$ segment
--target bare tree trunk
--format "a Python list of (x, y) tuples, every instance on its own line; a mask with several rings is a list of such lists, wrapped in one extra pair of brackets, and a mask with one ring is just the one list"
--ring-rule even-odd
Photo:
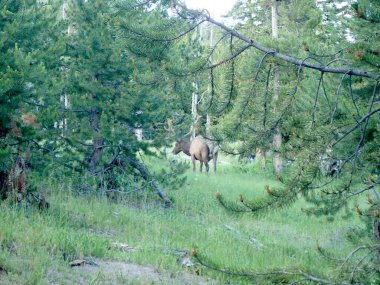
[[(282, 141), (282, 137), (281, 132), (279, 127), (277, 127), (274, 134), (272, 148), (273, 146), (273, 160), (274, 172), (278, 178), (281, 174), (282, 170), (282, 158), (280, 152), (279, 152), (281, 147)], [(273, 88), (273, 95), (274, 115), (276, 115), (276, 105), (279, 99), (279, 76), (278, 65), (275, 65), (274, 69)], [(277, 0), (272, 0), (272, 39), (278, 39), (278, 27)]]
[[(206, 119), (206, 136), (210, 138), (211, 138), (211, 118), (209, 114), (207, 112)], [(210, 26), (209, 41), (209, 46), (211, 50), (213, 46), (213, 26)], [(209, 74), (209, 80), (210, 84), (208, 84), (208, 92), (210, 97), (211, 97), (212, 89), (211, 78), (211, 74)], [(211, 54), (209, 61), (210, 59), (210, 63), (212, 63), (212, 56)]]
[(255, 156), (257, 160), (260, 160), (262, 165), (262, 169), (266, 170), (266, 153), (261, 150), (260, 148), (256, 148), (255, 152)]
[[(219, 146), (217, 144), (213, 139), (213, 137), (211, 131), (211, 116), (207, 112), (206, 117), (206, 130), (207, 144), (209, 148), (209, 157), (210, 161), (212, 158), (213, 162), (214, 171), (215, 175), (217, 171), (217, 163), (219, 150)], [(213, 46), (213, 26), (210, 26), (209, 40), (209, 44), (211, 50)], [(210, 84), (208, 86), (207, 91), (211, 99), (212, 89), (211, 78), (211, 74), (209, 74), (209, 80)], [(210, 58), (210, 62), (212, 63), (212, 55)]]
[(63, 20), (67, 20), (68, 16), (68, 1), (66, 0), (64, 0), (62, 6), (62, 18)]
[(271, 8), (272, 12), (272, 38), (274, 39), (278, 39), (278, 22), (277, 5), (277, 0), (272, 0), (272, 4)]
[(135, 128), (135, 135), (138, 141), (142, 141), (143, 139), (143, 129), (141, 128)]
[(196, 134), (196, 130), (197, 126), (196, 126), (198, 118), (197, 107), (198, 102), (197, 85), (194, 81), (193, 83), (194, 91), (192, 94), (192, 117), (193, 119), (191, 133), (191, 140), (193, 140), (195, 138)]
[[(67, 119), (65, 113), (66, 112), (63, 112), (63, 116), (64, 118), (59, 122), (57, 122), (56, 127), (62, 129), (62, 136), (64, 136), (67, 129)], [(62, 20), (68, 20), (68, 11), (69, 7), (68, 4), (68, 0), (64, 0), (64, 1), (62, 5), (62, 12), (61, 17), (62, 15)], [(67, 94), (65, 94), (60, 96), (60, 101), (63, 106), (64, 109), (67, 109), (69, 106), (69, 99)], [(68, 35), (70, 35), (72, 31), (71, 32), (70, 24), (67, 31)], [(62, 72), (65, 73), (66, 71), (66, 69), (62, 69)]]
[(209, 138), (211, 138), (211, 117), (208, 113), (206, 116), (206, 136)]
[[(206, 119), (206, 136), (210, 138), (211, 138), (211, 118), (209, 114), (207, 112)], [(213, 46), (213, 26), (210, 27), (209, 40), (209, 46), (211, 50)], [(210, 84), (208, 84), (208, 93), (210, 96), (211, 98), (212, 88), (211, 80), (211, 76), (209, 73), (209, 80)], [(212, 56), (211, 54), (209, 61), (210, 59), (210, 63), (212, 63)]]

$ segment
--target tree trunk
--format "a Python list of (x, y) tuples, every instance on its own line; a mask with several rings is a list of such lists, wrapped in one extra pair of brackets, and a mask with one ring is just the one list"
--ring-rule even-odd
[[(209, 138), (211, 138), (211, 118), (208, 112), (206, 115), (206, 136)], [(209, 46), (212, 51), (213, 45), (213, 26), (210, 27), (209, 40)], [(209, 72), (209, 80), (210, 84), (208, 86), (208, 93), (211, 99), (212, 93), (211, 75)], [(211, 64), (212, 64), (212, 54), (209, 59)]]
[[(277, 177), (280, 177), (282, 170), (282, 158), (280, 152), (279, 152), (281, 147), (282, 141), (282, 137), (281, 132), (279, 127), (277, 127), (273, 136), (273, 145), (272, 143), (273, 151), (273, 161), (274, 171)], [(276, 105), (279, 99), (279, 76), (278, 65), (275, 65), (274, 69), (273, 88), (273, 95), (274, 115), (276, 116), (277, 111), (276, 109)], [(272, 5), (272, 39), (278, 39), (278, 26), (277, 1), (273, 0)]]
[(256, 148), (256, 156), (255, 154), (256, 159), (261, 161), (262, 167), (262, 169), (266, 170), (266, 156), (265, 152), (263, 152), (260, 148)]
[(274, 39), (278, 39), (278, 22), (277, 5), (277, 0), (272, 0), (272, 4), (271, 8), (272, 14), (272, 38)]
[(87, 161), (89, 166), (89, 171), (93, 174), (101, 159), (101, 156), (104, 142), (104, 138), (99, 135), (100, 128), (99, 124), (101, 115), (101, 111), (100, 110), (96, 108), (92, 108), (91, 110), (90, 117), (90, 122), (91, 128), (93, 132), (93, 150), (91, 154), (87, 157)]
[(198, 99), (197, 89), (197, 85), (194, 81), (193, 83), (193, 86), (195, 90), (192, 94), (192, 117), (193, 119), (191, 133), (191, 140), (193, 140), (195, 138), (196, 134), (197, 123), (198, 117), (197, 109)]
[[(64, 111), (62, 112), (63, 116), (63, 119), (55, 125), (57, 126), (55, 127), (62, 129), (62, 136), (64, 136), (67, 129), (67, 119)], [(69, 19), (68, 14), (68, 8), (69, 10), (68, 2), (69, 1), (65, 0), (64, 1), (62, 5), (62, 12), (61, 17), (62, 15), (62, 20), (67, 20)], [(65, 94), (60, 96), (60, 101), (63, 106), (63, 109), (68, 109), (69, 107), (69, 99), (67, 94)], [(69, 26), (67, 31), (68, 35), (70, 35), (72, 31), (71, 32), (70, 25)], [(66, 73), (68, 69), (64, 68), (62, 69), (62, 73)]]
[[(266, 154), (260, 147), (256, 147), (255, 152), (255, 159), (261, 162), (261, 168), (264, 170), (266, 170)], [(256, 17), (252, 16), (252, 20), (253, 19)]]

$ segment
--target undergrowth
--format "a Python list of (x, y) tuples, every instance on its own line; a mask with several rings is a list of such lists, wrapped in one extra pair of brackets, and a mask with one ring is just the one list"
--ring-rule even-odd
[[(269, 184), (272, 188), (281, 184), (272, 177), (271, 172), (261, 170), (258, 164), (241, 165), (232, 160), (228, 160), (223, 164), (219, 164), (218, 174), (211, 173), (205, 174), (187, 172), (187, 180), (181, 189), (167, 187), (167, 193), (176, 204), (171, 208), (164, 208), (154, 195), (148, 193), (118, 202), (109, 201), (105, 196), (78, 195), (72, 183), (52, 180), (44, 185), (50, 205), (49, 209), (41, 211), (31, 205), (2, 203), (0, 207), (0, 284), (50, 284), (51, 271), (70, 271), (69, 264), (72, 260), (90, 257), (103, 260), (112, 260), (140, 264), (150, 264), (161, 270), (176, 272), (185, 270), (213, 280), (219, 284), (251, 284), (248, 279), (220, 273), (210, 269), (196, 265), (185, 268), (177, 262), (179, 254), (194, 249), (221, 268), (227, 268), (237, 271), (267, 271), (274, 268), (301, 268), (317, 270), (324, 276), (332, 275), (331, 263), (319, 254), (317, 248), (320, 246), (337, 256), (344, 257), (351, 249), (344, 237), (353, 227), (358, 227), (359, 221), (355, 215), (339, 215), (331, 222), (328, 217), (307, 216), (302, 209), (307, 205), (301, 200), (287, 208), (277, 210), (258, 216), (248, 213), (242, 214), (230, 213), (218, 205), (214, 196), (217, 191), (228, 199), (237, 201), (242, 193), (247, 199), (254, 199), (266, 195), (265, 188)], [(123, 251), (111, 245), (116, 242), (127, 244), (134, 250)]]

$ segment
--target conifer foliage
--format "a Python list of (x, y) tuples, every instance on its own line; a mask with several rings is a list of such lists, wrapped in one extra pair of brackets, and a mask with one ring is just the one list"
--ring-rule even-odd
[(41, 129), (41, 123), (37, 114), (37, 109), (38, 95), (44, 94), (45, 83), (48, 73), (44, 61), (49, 57), (59, 56), (56, 43), (51, 43), (50, 30), (45, 27), (51, 19), (45, 6), (41, 3), (35, 3), (35, 1), (0, 1), (0, 51), (1, 55), (0, 60), (0, 166), (1, 178), (0, 193), (3, 198), (11, 195), (19, 201), (26, 192), (26, 183), (27, 163), (31, 158), (31, 146), (33, 140)]
[[(173, 202), (165, 195), (162, 185), (177, 187), (184, 181), (176, 176), (183, 170), (178, 164), (170, 163), (171, 172), (152, 173), (141, 159), (139, 153), (152, 154), (150, 147), (158, 148), (168, 144), (178, 129), (183, 133), (191, 119), (187, 106), (191, 105), (189, 93), (196, 92), (200, 95), (198, 104), (199, 118), (213, 117), (211, 137), (228, 155), (253, 156), (258, 148), (269, 155), (276, 150), (284, 160), (284, 171), (279, 177), (281, 187), (266, 187), (267, 198), (257, 200), (241, 195), (237, 201), (228, 201), (218, 192), (215, 197), (222, 206), (232, 211), (258, 213), (288, 206), (302, 196), (311, 206), (303, 212), (312, 215), (334, 215), (344, 208), (360, 216), (364, 226), (349, 236), (356, 248), (345, 257), (333, 257), (321, 247), (316, 248), (322, 256), (338, 262), (339, 274), (323, 277), (303, 269), (278, 269), (266, 272), (243, 272), (218, 268), (196, 251), (192, 253), (201, 264), (228, 274), (244, 276), (255, 280), (297, 284), (298, 280), (323, 284), (373, 284), (379, 280), (380, 240), (380, 204), (378, 195), (380, 159), (379, 138), (380, 47), (379, 43), (380, 7), (377, 0), (356, 0), (350, 5), (345, 1), (295, 0), (278, 1), (279, 38), (270, 37), (270, 10), (274, 0), (239, 0), (231, 14), (236, 26), (232, 28), (210, 18), (207, 12), (189, 10), (178, 1), (101, 0), (33, 1), (0, 0), (0, 194), (3, 199), (11, 195), (16, 200), (21, 200), (32, 187), (27, 180), (31, 171), (41, 177), (58, 173), (81, 181), (73, 187), (79, 192), (96, 192), (103, 189), (110, 196), (131, 190), (151, 188), (168, 206)], [(272, 138), (275, 132), (281, 132), (282, 144), (274, 147)], [(95, 181), (89, 188), (87, 181)], [(211, 24), (216, 29), (207, 31)], [(353, 199), (358, 203), (352, 209)]]
[[(271, 139), (276, 129), (280, 128), (283, 140), (280, 152), (287, 165), (279, 179), (282, 183), (281, 187), (266, 187), (266, 199), (251, 199), (242, 195), (238, 202), (225, 200), (219, 192), (215, 198), (224, 207), (232, 211), (258, 213), (288, 206), (302, 196), (310, 203), (310, 207), (304, 210), (305, 214), (316, 215), (334, 215), (345, 208), (363, 218), (364, 227), (349, 237), (357, 249), (342, 259), (340, 276), (318, 277), (311, 272), (288, 270), (276, 270), (267, 273), (241, 272), (217, 268), (203, 258), (200, 252), (195, 257), (206, 266), (227, 273), (262, 280), (260, 276), (274, 276), (273, 283), (279, 276), (287, 281), (301, 279), (323, 284), (364, 284), (379, 280), (378, 264), (379, 260), (379, 202), (377, 190), (379, 182), (378, 135), (379, 110), (378, 106), (380, 77), (377, 61), (378, 36), (378, 7), (376, 1), (357, 1), (352, 6), (338, 1), (279, 1), (279, 39), (270, 39), (268, 18), (271, 1), (239, 1), (233, 14), (238, 23), (235, 30), (211, 18), (204, 12), (191, 11), (178, 4), (176, 13), (185, 20), (198, 19), (198, 23), (206, 21), (220, 28), (216, 42), (209, 54), (209, 64), (202, 69), (205, 73), (211, 71), (211, 89), (209, 99), (204, 103), (211, 112), (223, 108), (223, 113), (212, 113), (218, 117), (219, 123), (214, 126), (213, 134), (223, 150), (230, 154), (246, 156), (254, 154), (257, 147), (268, 153), (273, 150)], [(275, 65), (279, 72), (279, 99), (274, 102), (273, 78)], [(367, 198), (367, 206), (359, 202)]]
[[(172, 114), (171, 109), (162, 106), (172, 106), (170, 95), (172, 88), (171, 81), (166, 78), (163, 62), (172, 43), (166, 41), (156, 42), (141, 36), (134, 31), (129, 31), (124, 27), (143, 23), (158, 24), (156, 17), (161, 16), (160, 23), (170, 24), (164, 3), (131, 1), (77, 1), (1, 1), (1, 47), (2, 51), (1, 68), (1, 149), (2, 175), (6, 177), (14, 161), (21, 158), (30, 171), (46, 174), (52, 172), (94, 181), (94, 187), (76, 185), (79, 191), (95, 191), (99, 188), (108, 193), (122, 193), (130, 190), (150, 188), (162, 198), (168, 206), (171, 202), (156, 179), (165, 185), (172, 183), (174, 188), (184, 181), (175, 177), (184, 168), (173, 164), (168, 164), (169, 171), (155, 177), (139, 159), (138, 152), (150, 153), (148, 146), (159, 147), (166, 143), (166, 121)], [(135, 135), (143, 129), (144, 140)]]

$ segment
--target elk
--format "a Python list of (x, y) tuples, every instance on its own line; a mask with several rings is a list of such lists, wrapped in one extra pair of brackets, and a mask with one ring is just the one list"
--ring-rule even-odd
[(209, 154), (210, 156), (210, 151), (205, 139), (201, 136), (199, 135), (189, 142), (182, 139), (178, 139), (172, 153), (177, 154), (181, 152), (181, 151), (185, 153), (186, 155), (191, 156), (192, 161), (193, 165), (193, 171), (195, 172), (196, 168), (195, 164), (195, 160), (199, 160), (200, 162), (200, 172), (202, 172), (203, 164), (205, 164), (207, 173), (209, 170), (209, 166), (208, 162), (210, 159)]

